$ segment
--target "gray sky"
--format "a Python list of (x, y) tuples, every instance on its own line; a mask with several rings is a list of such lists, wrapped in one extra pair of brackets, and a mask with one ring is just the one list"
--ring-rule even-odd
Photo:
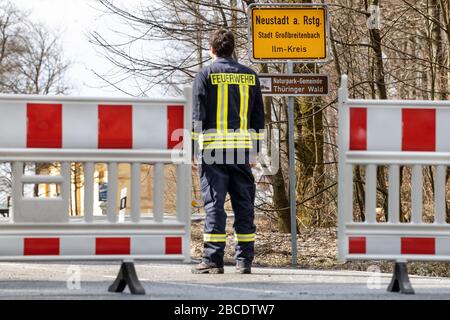
[[(95, 30), (100, 32), (110, 38), (114, 38), (114, 34), (109, 30), (115, 20), (111, 16), (103, 14), (97, 9), (102, 7), (94, 0), (11, 0), (19, 9), (23, 9), (30, 13), (29, 18), (33, 21), (42, 23), (51, 29), (56, 31), (61, 34), (64, 56), (72, 62), (72, 66), (67, 74), (67, 78), (73, 87), (71, 95), (94, 96), (124, 96), (125, 94), (111, 87), (103, 88), (106, 84), (95, 76), (91, 70), (94, 69), (100, 74), (104, 74), (110, 70), (111, 66), (107, 60), (101, 56), (89, 42), (87, 36), (90, 31)], [(115, 3), (126, 3), (127, 6), (138, 6), (142, 0), (116, 0)], [(132, 86), (131, 80), (129, 85)], [(113, 27), (117, 28), (117, 24)]]

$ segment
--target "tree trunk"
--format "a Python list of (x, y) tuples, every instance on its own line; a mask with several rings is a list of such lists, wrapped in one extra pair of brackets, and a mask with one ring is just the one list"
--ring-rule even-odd
[[(373, 28), (370, 28), (369, 31), (370, 40), (373, 51), (375, 62), (375, 83), (378, 95), (378, 98), (383, 100), (387, 99), (387, 89), (385, 79), (384, 61), (383, 57), (382, 46), (382, 39), (380, 29), (377, 27)], [(378, 188), (381, 193), (382, 197), (382, 207), (385, 214), (387, 213), (388, 209), (388, 196), (386, 180), (386, 172), (385, 168), (379, 166), (377, 170), (377, 180)], [(379, 5), (379, 0), (373, 0), (371, 5)]]

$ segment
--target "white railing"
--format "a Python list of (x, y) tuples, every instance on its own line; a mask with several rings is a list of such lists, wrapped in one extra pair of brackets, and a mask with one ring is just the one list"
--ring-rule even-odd
[[(341, 261), (357, 259), (372, 260), (394, 260), (400, 262), (411, 260), (450, 260), (450, 227), (446, 220), (446, 178), (447, 168), (450, 164), (450, 135), (446, 135), (448, 124), (443, 121), (450, 113), (450, 102), (423, 101), (355, 100), (348, 98), (347, 76), (343, 76), (339, 93), (339, 171), (338, 210), (338, 257)], [(365, 221), (357, 222), (354, 218), (353, 170), (356, 166), (365, 167)], [(423, 169), (427, 166), (434, 166), (434, 223), (423, 222), (423, 187)], [(411, 203), (410, 222), (400, 222), (400, 166), (411, 166)], [(386, 222), (377, 221), (377, 169), (380, 165), (388, 168), (388, 209)], [(426, 118), (416, 117), (408, 118), (408, 112), (420, 112)], [(353, 119), (351, 111), (355, 111)]]
[[(11, 103), (11, 113), (3, 115), (2, 123), (6, 123), (8, 117), (22, 121), (22, 112), (29, 103), (62, 104), (62, 139), (74, 140), (76, 136), (68, 137), (67, 129), (71, 124), (64, 112), (66, 106), (79, 108), (83, 112), (96, 115), (91, 109), (106, 104), (113, 107), (117, 105), (139, 105), (141, 113), (153, 115), (143, 134), (133, 127), (133, 140), (136, 136), (147, 137), (151, 140), (158, 135), (162, 142), (161, 132), (154, 131), (169, 122), (165, 113), (147, 112), (147, 108), (157, 108), (164, 111), (165, 106), (174, 105), (183, 106), (183, 143), (180, 149), (171, 149), (167, 147), (116, 149), (80, 148), (64, 148), (65, 140), (60, 148), (24, 148), (20, 139), (12, 141), (0, 141), (0, 162), (12, 163), (12, 214), (10, 219), (0, 219), (0, 260), (25, 260), (122, 259), (164, 259), (190, 261), (191, 172), (190, 168), (191, 148), (190, 136), (191, 128), (191, 91), (187, 89), (183, 98), (163, 99), (117, 99), (23, 96), (0, 95), (0, 110)], [(69, 213), (71, 163), (83, 163), (84, 215), (79, 217), (71, 217)], [(94, 168), (97, 163), (107, 164), (108, 184), (106, 216), (94, 216)], [(119, 207), (118, 164), (127, 163), (131, 166), (130, 183), (130, 214), (123, 222), (118, 219)], [(176, 165), (176, 214), (164, 214), (164, 165)], [(141, 214), (141, 165), (153, 165), (153, 213)], [(60, 184), (60, 194), (55, 198), (25, 198), (24, 193), (24, 184)], [(23, 168), (26, 162), (59, 163), (61, 168), (59, 175), (26, 175)], [(24, 130), (24, 126), (9, 124), (6, 129), (14, 131)], [(173, 134), (169, 139), (177, 139), (181, 133), (166, 131), (162, 135)], [(22, 132), (11, 132), (12, 137), (27, 136)], [(97, 128), (86, 128), (86, 130), (101, 130)], [(19, 115), (13, 110), (16, 105)], [(83, 141), (76, 143), (83, 145)]]

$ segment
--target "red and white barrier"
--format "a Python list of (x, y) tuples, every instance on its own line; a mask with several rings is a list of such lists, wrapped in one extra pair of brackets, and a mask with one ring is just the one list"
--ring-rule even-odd
[(100, 258), (107, 257), (111, 259), (127, 256), (135, 259), (152, 257), (159, 260), (170, 259), (182, 259), (183, 249), (183, 240), (181, 236), (155, 236), (149, 235), (137, 236), (105, 236), (83, 235), (67, 235), (69, 236), (49, 237), (35, 237), (31, 236), (23, 237), (0, 237), (0, 253), (5, 260), (8, 256), (10, 260), (23, 260), (41, 258), (46, 258), (54, 260), (75, 259), (82, 260), (91, 258), (95, 256)]
[(350, 107), (350, 150), (381, 151), (407, 151), (450, 152), (450, 127), (448, 124), (450, 120), (450, 109), (425, 108), (419, 105), (409, 106), (406, 104), (403, 106), (391, 106), (385, 105), (375, 108), (360, 107), (354, 106)]
[(353, 258), (358, 257), (362, 259), (372, 259), (376, 260), (386, 255), (401, 256), (406, 260), (413, 259), (418, 259), (418, 256), (423, 256), (430, 260), (436, 259), (437, 260), (441, 260), (443, 256), (450, 256), (449, 237), (412, 237), (410, 236), (382, 235), (380, 236), (350, 236), (348, 239), (348, 253)]
[(143, 100), (127, 104), (113, 101), (107, 102), (97, 102), (89, 100), (81, 101), (69, 98), (56, 102), (43, 102), (41, 97), (17, 96), (13, 97), (3, 97), (0, 102), (0, 148), (54, 148), (77, 149), (172, 149), (176, 147), (181, 148), (182, 134), (175, 137), (176, 131), (184, 128), (184, 106), (179, 104), (155, 103), (147, 103)]
[[(185, 138), (191, 131), (191, 91), (186, 89), (184, 97), (163, 99), (118, 99), (8, 95), (0, 95), (0, 162), (12, 162), (12, 218), (0, 220), (0, 260), (72, 260), (76, 259), (109, 260), (147, 260), (152, 259), (190, 261), (190, 191), (190, 174), (191, 140)], [(108, 168), (108, 190), (106, 216), (93, 216), (94, 190), (94, 169), (96, 163), (106, 163)], [(71, 217), (69, 213), (71, 166), (74, 162), (83, 164), (82, 180), (84, 184), (83, 206), (84, 217)], [(130, 215), (119, 221), (118, 163), (129, 163), (131, 167)], [(164, 213), (164, 167), (167, 163), (176, 165), (177, 190), (176, 195), (176, 214), (171, 216)], [(141, 164), (153, 165), (153, 213), (141, 213)], [(23, 191), (25, 184), (55, 184), (60, 186), (60, 195), (55, 198), (26, 198)], [(61, 173), (57, 175), (29, 175), (24, 170), (24, 162), (56, 162), (61, 164)]]
[[(429, 261), (450, 260), (450, 226), (446, 221), (446, 176), (447, 168), (450, 164), (450, 101), (357, 100), (348, 98), (347, 77), (343, 75), (339, 96), (339, 177), (338, 200), (338, 256), (340, 261), (359, 259), (391, 260), (401, 262), (412, 260), (425, 260)], [(365, 221), (355, 221), (353, 213), (354, 203), (353, 192), (353, 170), (356, 165), (365, 167)], [(408, 166), (412, 167), (411, 188), (411, 203), (410, 222), (405, 223), (400, 221), (400, 166)], [(424, 223), (423, 218), (423, 170), (425, 166), (433, 166), (434, 176), (434, 223)], [(387, 222), (381, 222), (377, 217), (377, 166), (388, 166), (388, 203)]]

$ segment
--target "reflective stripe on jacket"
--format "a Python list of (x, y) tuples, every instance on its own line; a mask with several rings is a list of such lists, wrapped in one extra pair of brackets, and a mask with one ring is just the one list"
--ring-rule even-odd
[(256, 148), (256, 152), (260, 152), (260, 143), (264, 136), (263, 132), (264, 126), (264, 106), (258, 76), (253, 70), (235, 61), (231, 58), (218, 58), (211, 65), (204, 68), (196, 75), (193, 91), (193, 140), (197, 143), (200, 150), (217, 149), (251, 149)]

